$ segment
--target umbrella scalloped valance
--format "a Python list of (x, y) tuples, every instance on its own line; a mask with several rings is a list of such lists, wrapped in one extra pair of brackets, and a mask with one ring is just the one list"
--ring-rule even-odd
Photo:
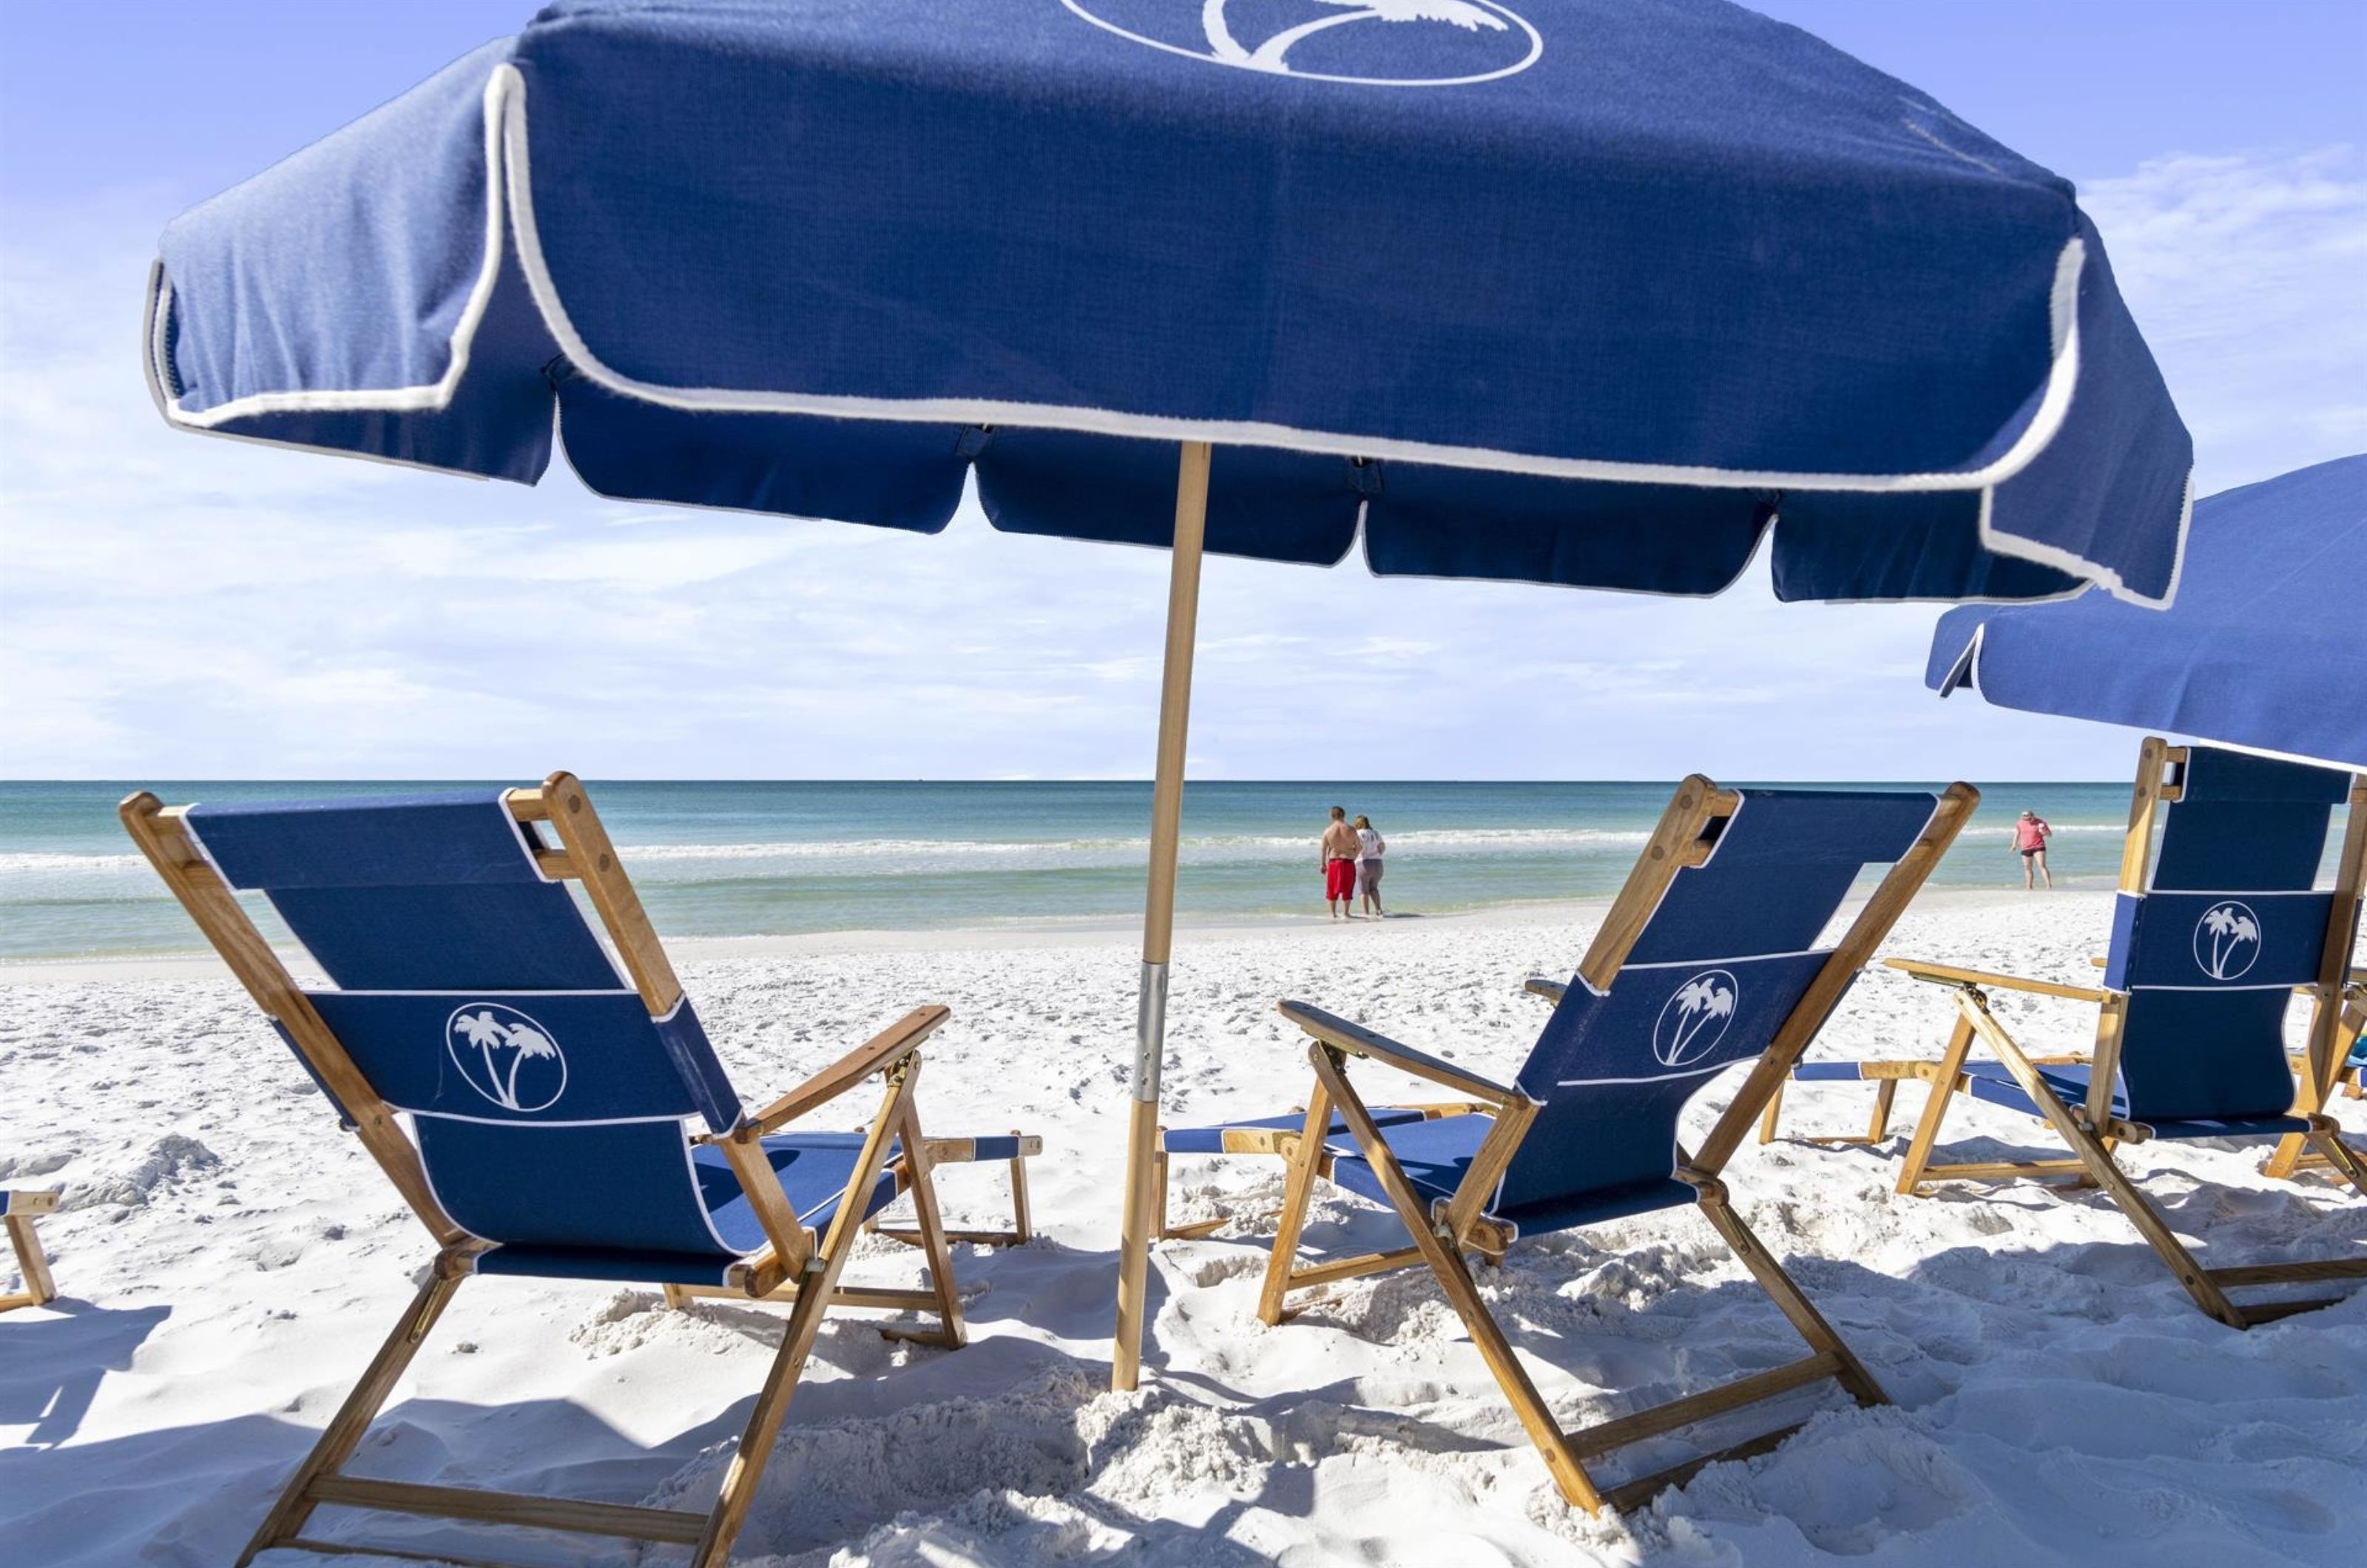
[(1333, 563), (1362, 541), (1373, 570), (1706, 594), (1727, 586), (1767, 538), (1784, 598), (2031, 598), (2095, 581), (2143, 604), (2169, 596), (2183, 534), (2191, 445), (2071, 188), (1899, 83), (1798, 31), (1717, 0), (1527, 0), (1412, 7), (1342, 0), (996, 0), (691, 6), (573, 0), (170, 226), (152, 287), (148, 369), (176, 425), (533, 482), (559, 431), (570, 464), (602, 494), (937, 530), (971, 480), (1000, 528), (1163, 546), (1171, 534), (1176, 440), (1215, 442), (1207, 547), (1261, 558)]

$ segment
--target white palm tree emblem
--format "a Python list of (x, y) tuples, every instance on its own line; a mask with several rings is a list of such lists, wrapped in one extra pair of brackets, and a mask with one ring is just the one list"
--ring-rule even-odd
[(2241, 902), (2230, 901), (2214, 905), (2201, 917), (2194, 934), (2194, 951), (2198, 964), (2214, 980), (2235, 979), (2248, 970), (2259, 954), (2261, 931), (2256, 914)]
[(1664, 1066), (1681, 1066), (1707, 1054), (1721, 1040), (1736, 1009), (1738, 987), (1733, 976), (1724, 970), (1710, 970), (1688, 979), (1668, 1000), (1654, 1029), (1653, 1043), (1654, 1055)]
[(1227, 0), (1203, 0), (1202, 27), (1213, 57), (1228, 63), (1285, 74), (1292, 73), (1285, 58), (1291, 49), (1310, 36), (1348, 24), (1375, 21), (1392, 23), (1438, 22), (1469, 32), (1508, 30), (1501, 16), (1468, 0), (1313, 0), (1317, 4), (1332, 7), (1334, 12), (1281, 30), (1252, 49), (1243, 46), (1232, 33), (1226, 15)]
[[(483, 1097), (505, 1110), (521, 1112), (539, 1111), (555, 1102), (565, 1088), (566, 1064), (554, 1037), (538, 1022), (516, 1010), (494, 1002), (463, 1005), (447, 1021), (447, 1050), (465, 1080)], [(520, 1076), (527, 1062), (547, 1061), (555, 1064), (557, 1072), (538, 1075), (538, 1081), (550, 1084), (549, 1094), (536, 1095), (532, 1104), (521, 1100)]]

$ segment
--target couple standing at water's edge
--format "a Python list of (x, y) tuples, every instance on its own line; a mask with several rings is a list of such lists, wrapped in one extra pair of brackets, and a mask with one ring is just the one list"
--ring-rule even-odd
[(1379, 892), (1387, 843), (1366, 816), (1356, 816), (1352, 826), (1342, 807), (1333, 806), (1319, 843), (1319, 862), (1324, 873), (1327, 906), (1332, 919), (1355, 919), (1360, 898), (1365, 913), (1375, 919), (1384, 918)]

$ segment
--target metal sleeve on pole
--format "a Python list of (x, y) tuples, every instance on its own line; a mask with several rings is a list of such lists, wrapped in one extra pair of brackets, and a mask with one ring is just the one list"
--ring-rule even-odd
[(1136, 1056), (1132, 1091), (1137, 1100), (1156, 1103), (1160, 1097), (1170, 965), (1145, 962), (1141, 966), (1138, 999)]

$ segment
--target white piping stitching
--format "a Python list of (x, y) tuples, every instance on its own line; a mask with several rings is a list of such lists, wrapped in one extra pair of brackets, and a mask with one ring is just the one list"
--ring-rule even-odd
[(499, 1119), (398, 1106), (402, 1112), (411, 1116), (523, 1130), (574, 1129), (610, 1126), (672, 1124), (680, 1127), (685, 1120), (685, 1116), (667, 1114), (580, 1120)]
[(1662, 1074), (1624, 1077), (1576, 1078), (1557, 1080), (1557, 1087), (1609, 1086), (1658, 1083), (1705, 1076), (1752, 1058), (1738, 1056), (1729, 1061), (1718, 1063), (1705, 1067), (1683, 1070), (1672, 1069)]
[(1703, 958), (1623, 964), (1619, 973), (1623, 975), (1632, 971), (1701, 967), (1706, 965), (1753, 964), (1788, 958), (1828, 955), (1833, 949), (1826, 948), (1738, 955), (1718, 955)]
[(459, 996), (483, 997), (489, 999), (514, 997), (546, 998), (574, 997), (626, 998), (638, 1000), (638, 992), (620, 987), (585, 989), (499, 989), (495, 988), (459, 989), (453, 988), (422, 989), (323, 988), (303, 990), (306, 997), (357, 997), (421, 998)]

